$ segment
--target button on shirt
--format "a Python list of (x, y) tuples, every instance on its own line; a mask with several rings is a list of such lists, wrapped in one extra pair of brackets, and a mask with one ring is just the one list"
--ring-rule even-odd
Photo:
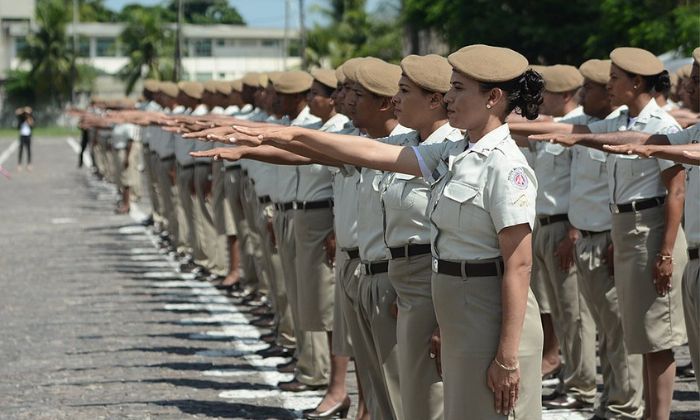
[[(383, 176), (382, 171), (362, 167), (360, 174), (360, 182), (358, 190), (358, 244), (361, 261), (369, 262), (387, 259), (387, 251), (383, 236), (384, 232), (380, 192), (380, 182)], [(403, 145), (412, 141), (416, 143), (416, 134), (413, 130), (397, 124), (388, 137), (376, 140), (388, 144)]]
[[(634, 201), (663, 196), (667, 193), (661, 178), (661, 172), (674, 166), (676, 163), (661, 159), (646, 159), (633, 155), (611, 154), (607, 160), (607, 167), (609, 178), (609, 188), (610, 202), (614, 204), (626, 204)], [(629, 110), (623, 110), (617, 118), (607, 119), (589, 124), (588, 127), (592, 133), (601, 133), (630, 130), (656, 134), (670, 134), (680, 131), (680, 127), (675, 120), (658, 106), (655, 100), (651, 99), (636, 118), (630, 122)]]
[[(601, 232), (611, 229), (612, 217), (609, 207), (608, 176), (606, 162), (608, 154), (600, 150), (578, 145), (571, 148), (572, 155), (571, 172), (571, 190), (568, 216), (571, 223), (575, 228), (590, 231)], [(600, 119), (584, 114), (573, 118), (563, 118), (560, 122), (577, 125), (587, 125)], [(616, 118), (622, 110), (618, 108), (605, 118)]]
[[(424, 178), (406, 174), (391, 172), (385, 172), (381, 183), (383, 216), (385, 220), (384, 227), (384, 237), (387, 247), (403, 246), (407, 244), (430, 244), (430, 224), (428, 218), (428, 207), (430, 191), (430, 186)], [(445, 123), (421, 143), (425, 145), (441, 143), (447, 141), (461, 141), (465, 136), (458, 130)], [(415, 142), (410, 145), (418, 145), (418, 139), (416, 135)]]
[[(289, 165), (277, 165), (277, 191), (275, 195), (278, 202), (283, 203), (295, 201), (297, 197), (298, 180), (297, 167)], [(298, 116), (291, 121), (289, 125), (293, 126), (319, 129), (321, 125), (319, 118), (311, 114), (307, 105), (298, 115)]]
[[(321, 164), (297, 165), (298, 186), (296, 197), (296, 201), (301, 202), (311, 202), (329, 199), (333, 196), (332, 175), (329, 167)], [(343, 130), (344, 125), (349, 121), (348, 117), (342, 114), (336, 114), (323, 124), (319, 129), (319, 131), (334, 133)]]
[[(700, 246), (700, 167), (692, 165), (684, 165), (686, 170), (686, 191), (684, 217), (684, 226), (688, 247), (691, 248)], [(672, 145), (682, 145), (700, 142), (700, 124), (696, 124), (677, 133), (667, 134), (669, 141)]]
[(532, 230), (534, 225), (537, 190), (537, 178), (511, 136), (508, 127), (505, 123), (473, 144), (468, 144), (466, 140), (413, 147), (424, 177), (433, 184), (430, 207), (431, 232), (433, 253), (436, 258), (457, 261), (491, 259), (501, 256), (497, 234), (504, 228), (521, 224), (528, 224)]
[[(569, 209), (569, 203), (571, 183), (571, 171), (572, 151), (568, 148), (561, 145), (544, 142), (536, 142), (535, 150), (534, 168), (539, 184), (536, 206), (538, 216), (548, 216), (567, 213)], [(562, 117), (553, 119), (558, 122), (564, 119), (570, 119), (584, 115), (581, 107), (577, 107)]]

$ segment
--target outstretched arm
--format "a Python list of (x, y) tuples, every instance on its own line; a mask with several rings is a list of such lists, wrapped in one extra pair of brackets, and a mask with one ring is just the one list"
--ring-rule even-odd
[(307, 153), (308, 149), (336, 159), (344, 163), (387, 171), (406, 173), (418, 176), (422, 174), (414, 152), (410, 148), (387, 144), (377, 141), (358, 136), (330, 133), (296, 127), (288, 127), (280, 129), (253, 129), (241, 127), (233, 127), (237, 132), (230, 137), (235, 141), (251, 144), (269, 143), (279, 147), (286, 148), (290, 147), (303, 153)]
[(652, 135), (652, 134), (633, 131), (618, 131), (606, 133), (585, 133), (571, 134), (551, 133), (528, 136), (530, 141), (547, 141), (561, 144), (568, 147), (575, 145), (580, 145), (606, 151), (603, 146), (610, 145), (639, 144), (669, 144), (668, 138), (664, 135), (658, 134)]
[(340, 166), (343, 164), (321, 155), (316, 159), (294, 153), (290, 151), (275, 147), (271, 145), (262, 145), (257, 147), (246, 146), (228, 147), (221, 147), (208, 150), (189, 153), (194, 157), (210, 157), (215, 160), (220, 159), (235, 161), (242, 159), (251, 159), (274, 164), (285, 165), (303, 165), (317, 163), (332, 166)]
[(700, 144), (673, 145), (647, 144), (605, 145), (603, 150), (611, 153), (624, 154), (635, 154), (647, 158), (655, 157), (674, 161), (685, 164), (700, 166)]

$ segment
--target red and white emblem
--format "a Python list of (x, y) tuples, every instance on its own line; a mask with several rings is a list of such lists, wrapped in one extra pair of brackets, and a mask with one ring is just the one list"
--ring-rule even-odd
[(511, 184), (517, 188), (523, 190), (528, 188), (529, 182), (527, 175), (522, 167), (518, 167), (511, 170), (509, 174), (508, 178)]

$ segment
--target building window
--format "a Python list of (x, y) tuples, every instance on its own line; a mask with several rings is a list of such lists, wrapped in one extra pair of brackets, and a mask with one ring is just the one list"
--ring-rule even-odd
[(226, 43), (224, 39), (217, 39), (216, 43), (218, 47), (224, 47)]
[(198, 81), (207, 81), (212, 79), (212, 73), (210, 72), (197, 72), (195, 75), (195, 80)]
[(194, 41), (194, 55), (200, 57), (212, 57), (212, 39), (198, 39)]
[(278, 47), (279, 45), (279, 40), (271, 39), (266, 39), (262, 40), (262, 46), (265, 47)]
[(240, 39), (242, 40), (238, 40), (238, 45), (240, 45), (242, 47), (257, 47), (258, 45), (258, 41), (254, 39)]
[(78, 57), (87, 58), (91, 57), (90, 56), (90, 39), (87, 37), (83, 36), (79, 36), (78, 45)]
[(28, 45), (26, 38), (27, 37), (19, 37), (15, 38), (15, 47), (16, 55), (18, 56), (20, 55), (27, 49)]
[(218, 77), (220, 78), (218, 79), (224, 79), (226, 78), (226, 74), (222, 72), (220, 72)]
[(96, 38), (96, 56), (101, 57), (112, 57), (116, 56), (116, 40), (113, 38)]

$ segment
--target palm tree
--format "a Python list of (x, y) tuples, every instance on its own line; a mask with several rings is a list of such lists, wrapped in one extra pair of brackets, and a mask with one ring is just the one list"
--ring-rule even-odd
[(128, 23), (119, 38), (129, 61), (119, 72), (122, 79), (126, 81), (126, 94), (131, 93), (137, 81), (143, 77), (157, 79), (163, 79), (163, 74), (166, 68), (172, 67), (160, 57), (170, 57), (169, 51), (173, 49), (173, 40), (172, 31), (167, 28), (157, 8), (147, 9), (134, 9), (128, 16)]
[(29, 75), (34, 84), (35, 92), (47, 97), (50, 104), (61, 105), (70, 95), (72, 64), (73, 55), (68, 40), (66, 32), (66, 25), (70, 18), (69, 11), (61, 0), (43, 0), (38, 3), (36, 12), (39, 31), (27, 37), (27, 46), (20, 54), (20, 58), (29, 62), (31, 69)]

